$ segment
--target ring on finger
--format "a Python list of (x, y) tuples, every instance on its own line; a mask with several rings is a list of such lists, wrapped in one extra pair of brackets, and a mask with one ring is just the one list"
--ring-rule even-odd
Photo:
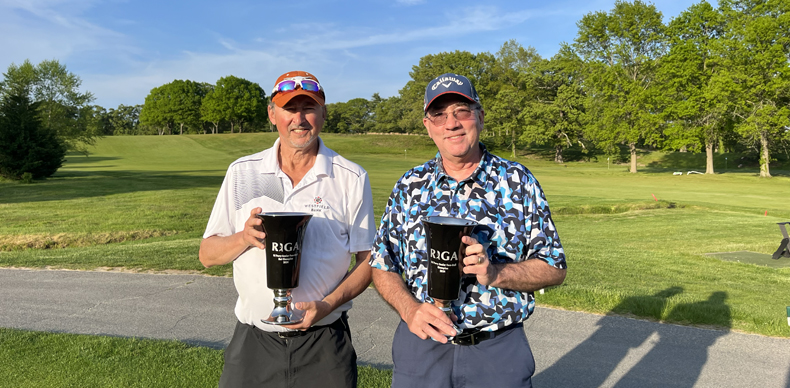
[(485, 260), (485, 257), (481, 255), (478, 255), (478, 260), (477, 264), (483, 264)]

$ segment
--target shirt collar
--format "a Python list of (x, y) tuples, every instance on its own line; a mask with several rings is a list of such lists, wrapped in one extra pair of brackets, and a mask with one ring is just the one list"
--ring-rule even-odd
[[(491, 155), (483, 143), (479, 142), (479, 146), (482, 152), (481, 159), (475, 171), (467, 178), (464, 181), (472, 180), (480, 182), (484, 181), (487, 175), (488, 168), (491, 163)], [(437, 182), (441, 181), (443, 179), (453, 179), (448, 175), (447, 175), (443, 167), (441, 154), (438, 152), (432, 161), (435, 166), (435, 178)]]
[[(321, 138), (319, 137), (315, 140), (318, 141), (318, 154), (314, 164), (307, 175), (312, 175), (318, 177), (322, 175), (332, 177), (332, 169), (334, 153), (325, 146)], [(284, 176), (279, 164), (278, 157), (280, 142), (280, 138), (278, 137), (272, 147), (264, 161), (262, 173), (274, 173), (278, 176)], [(274, 165), (274, 169), (270, 168)]]

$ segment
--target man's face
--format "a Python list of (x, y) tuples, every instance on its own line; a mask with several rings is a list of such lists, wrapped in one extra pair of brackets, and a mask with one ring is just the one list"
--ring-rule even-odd
[(300, 149), (305, 149), (312, 145), (322, 129), (326, 116), (326, 111), (324, 107), (308, 96), (301, 95), (293, 98), (282, 108), (277, 106), (269, 107), (268, 111), (270, 122), (276, 126), (281, 140), (281, 143), (291, 148)]
[[(478, 148), (479, 136), (482, 129), (484, 116), (483, 112), (469, 108), (467, 99), (451, 94), (439, 98), (431, 104), (427, 112), (428, 117), (423, 118), (423, 122), (430, 136), (435, 143), (442, 157), (463, 160), (475, 154)], [(432, 120), (443, 113), (448, 115), (446, 121), (443, 125), (435, 125)], [(459, 120), (454, 116), (464, 116), (464, 110), (472, 112), (471, 116), (467, 119)]]

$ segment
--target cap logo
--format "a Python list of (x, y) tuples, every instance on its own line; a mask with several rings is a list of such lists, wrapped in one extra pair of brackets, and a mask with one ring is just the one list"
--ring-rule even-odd
[(431, 89), (432, 90), (436, 90), (440, 84), (446, 88), (449, 88), (452, 82), (455, 82), (458, 86), (462, 86), (464, 83), (460, 80), (454, 77), (440, 77), (434, 84)]

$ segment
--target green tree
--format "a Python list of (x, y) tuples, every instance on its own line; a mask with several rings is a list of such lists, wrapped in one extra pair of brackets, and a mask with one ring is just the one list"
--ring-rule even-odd
[(537, 92), (534, 100), (529, 102), (521, 114), (525, 117), (526, 126), (523, 130), (520, 140), (525, 143), (542, 145), (548, 143), (555, 151), (554, 161), (559, 164), (564, 162), (563, 151), (567, 148), (577, 144), (586, 150), (584, 142), (584, 129), (586, 121), (585, 96), (582, 87), (582, 80), (581, 76), (582, 66), (581, 61), (568, 45), (563, 45), (559, 53), (550, 60), (542, 60), (536, 63), (536, 71), (530, 79), (530, 87)]
[(175, 111), (174, 120), (175, 124), (179, 126), (179, 134), (183, 134), (185, 126), (192, 132), (199, 132), (202, 128), (202, 123), (200, 111), (203, 99), (206, 95), (207, 89), (203, 84), (188, 80), (183, 81), (177, 80), (170, 85), (173, 88), (172, 95), (176, 100), (174, 105)]
[(495, 144), (506, 145), (511, 149), (511, 157), (515, 158), (517, 141), (526, 127), (525, 108), (531, 103), (536, 101), (540, 92), (534, 83), (538, 70), (536, 65), (543, 60), (533, 47), (525, 48), (513, 40), (504, 43), (495, 56), (496, 62), (492, 70), (499, 85), (497, 94), (486, 104), (486, 133), (492, 133), (496, 138)]
[(98, 105), (87, 105), (79, 110), (78, 115), (79, 125), (85, 129), (85, 132), (93, 136), (98, 137), (112, 134), (112, 128), (110, 122), (108, 113), (106, 109)]
[(11, 96), (26, 96), (32, 99), (34, 88), (38, 80), (38, 76), (36, 68), (29, 60), (25, 60), (21, 65), (11, 64), (4, 75), (4, 79), (0, 84), (0, 89), (2, 92), (2, 98), (7, 98)]
[(267, 99), (264, 90), (256, 83), (230, 75), (219, 79), (213, 89), (207, 93), (200, 111), (202, 120), (213, 124), (212, 132), (216, 133), (221, 121), (228, 121), (231, 125), (231, 134), (237, 127), (240, 134), (243, 130), (243, 124), (247, 123), (265, 120), (266, 114)]
[(38, 108), (43, 127), (50, 129), (65, 143), (68, 149), (86, 153), (88, 145), (92, 145), (101, 134), (91, 130), (88, 120), (81, 119), (81, 115), (94, 98), (90, 92), (80, 92), (81, 79), (67, 70), (65, 65), (60, 64), (58, 60), (45, 60), (34, 66), (28, 59), (20, 65), (12, 64), (4, 75), (4, 79), (2, 83), (3, 96), (17, 95), (26, 96), (32, 101), (39, 103)]
[(40, 115), (40, 102), (32, 103), (27, 95), (5, 95), (0, 106), (0, 175), (13, 179), (18, 179), (25, 173), (30, 173), (35, 180), (53, 175), (64, 161), (66, 150), (65, 146), (58, 136), (51, 130), (42, 126)]
[(139, 123), (139, 117), (142, 105), (129, 106), (121, 104), (115, 109), (111, 108), (107, 113), (109, 122), (111, 129), (111, 134), (116, 135), (138, 135)]
[(399, 124), (399, 122), (405, 113), (405, 110), (403, 102), (400, 96), (393, 96), (386, 99), (382, 99), (375, 107), (374, 112), (375, 120), (372, 131), (380, 133), (404, 133), (405, 131)]
[(669, 123), (665, 133), (665, 148), (680, 150), (686, 149), (696, 152), (704, 149), (706, 153), (706, 174), (714, 174), (713, 156), (714, 150), (728, 128), (730, 109), (730, 95), (724, 83), (727, 77), (727, 70), (723, 68), (721, 44), (724, 27), (723, 15), (706, 2), (706, 0), (692, 6), (670, 22), (668, 28), (670, 39), (669, 51), (662, 61), (659, 73), (664, 99), (664, 116)]
[(786, 133), (785, 127), (790, 123), (790, 110), (785, 102), (790, 90), (790, 68), (788, 64), (790, 53), (790, 2), (783, 0), (721, 0), (720, 4), (725, 20), (725, 37), (724, 41), (725, 63), (728, 72), (726, 88), (732, 91), (734, 107), (733, 112), (737, 119), (735, 129), (747, 143), (756, 145), (760, 150), (760, 177), (771, 177), (769, 166), (771, 145), (777, 143)]
[(172, 134), (172, 130), (175, 120), (175, 100), (171, 96), (169, 83), (152, 89), (146, 98), (140, 113), (140, 121), (142, 124), (156, 128), (158, 135)]
[(665, 27), (662, 22), (662, 14), (653, 6), (636, 0), (632, 3), (617, 1), (610, 13), (595, 12), (585, 15), (577, 24), (579, 29), (574, 48), (586, 62), (585, 86), (588, 93), (590, 112), (595, 114), (588, 129), (594, 136), (597, 142), (611, 152), (615, 150), (618, 144), (627, 144), (630, 154), (630, 172), (637, 173), (637, 159), (636, 148), (638, 144), (657, 144), (661, 136), (661, 124), (659, 108), (656, 104), (658, 93), (655, 82), (658, 63), (666, 48)]
[(346, 124), (344, 130), (340, 132), (353, 134), (358, 133), (364, 133), (369, 131), (373, 124), (373, 111), (370, 107), (374, 104), (370, 101), (363, 98), (356, 98), (350, 100), (344, 104), (344, 109), (342, 113), (342, 122)]
[(161, 128), (160, 135), (167, 131), (170, 135), (176, 126), (179, 130), (179, 134), (183, 134), (185, 128), (194, 133), (202, 131), (201, 105), (208, 88), (205, 84), (187, 80), (173, 80), (175, 81), (153, 89), (146, 98), (140, 118), (143, 123)]

